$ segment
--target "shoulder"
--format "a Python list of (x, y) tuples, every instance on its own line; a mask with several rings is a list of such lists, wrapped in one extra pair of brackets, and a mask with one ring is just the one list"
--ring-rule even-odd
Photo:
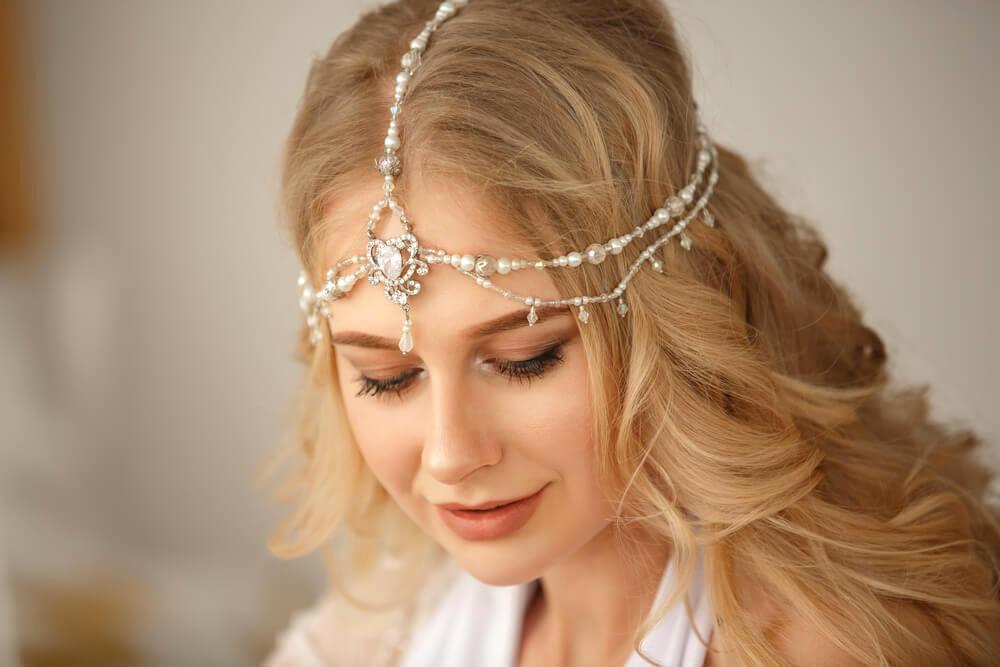
[[(779, 652), (791, 667), (866, 667), (864, 664), (836, 645), (805, 621), (796, 621), (785, 625), (781, 630), (768, 633), (775, 642)], [(717, 631), (711, 639), (703, 667), (733, 667), (737, 664), (733, 658), (729, 657), (723, 646), (724, 642)]]
[(363, 664), (372, 667), (392, 667), (397, 664), (408, 642), (411, 629), (428, 614), (454, 572), (453, 568), (446, 562), (438, 566), (427, 580), (413, 604), (386, 610), (370, 610), (359, 608), (335, 591), (328, 591), (313, 605), (294, 614), (287, 625), (277, 636), (274, 647), (261, 667), (337, 667)]
[[(789, 613), (772, 597), (757, 587), (746, 587), (741, 589), (745, 607), (753, 624), (764, 634), (791, 667), (865, 667), (865, 665), (835, 643), (820, 631), (802, 615)], [(731, 667), (737, 664), (727, 649), (725, 635), (721, 628), (716, 627), (711, 638), (703, 667)]]
[(860, 662), (820, 632), (811, 624), (801, 617), (788, 622), (776, 632), (775, 638), (781, 654), (795, 667), (865, 667), (864, 663)]
[(390, 666), (405, 620), (401, 610), (386, 612), (373, 612), (357, 608), (336, 593), (328, 592), (314, 605), (295, 614), (287, 626), (277, 637), (274, 648), (262, 667), (336, 667), (344, 665), (365, 664)]

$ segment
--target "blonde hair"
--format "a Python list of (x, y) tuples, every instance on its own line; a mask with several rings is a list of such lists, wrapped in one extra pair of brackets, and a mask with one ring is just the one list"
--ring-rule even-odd
[[(582, 333), (592, 380), (596, 470), (624, 525), (640, 526), (672, 545), (682, 583), (634, 635), (635, 645), (687, 588), (693, 575), (695, 548), (703, 548), (716, 622), (739, 664), (788, 665), (779, 651), (782, 630), (793, 615), (865, 665), (981, 665), (999, 654), (1000, 523), (983, 496), (992, 475), (971, 456), (980, 439), (972, 432), (930, 420), (925, 387), (890, 387), (883, 341), (862, 319), (846, 290), (825, 273), (826, 247), (809, 223), (783, 209), (763, 188), (738, 153), (720, 145), (720, 178), (709, 207), (720, 227), (691, 226), (692, 250), (666, 245), (663, 274), (640, 270), (626, 293), (630, 315), (622, 320), (611, 307), (594, 309)], [(690, 67), (667, 10), (654, 0), (475, 0), (433, 35), (427, 56), (411, 82), (400, 123), (402, 164), (476, 183), (511, 231), (546, 257), (625, 233), (686, 182), (698, 152)], [(311, 346), (304, 326), (297, 351), (307, 368), (289, 445), (298, 465), (276, 492), (295, 507), (271, 536), (271, 552), (286, 559), (323, 549), (334, 585), (359, 605), (376, 603), (351, 595), (342, 580), (381, 570), (387, 557), (401, 561), (408, 584), (391, 604), (404, 604), (442, 553), (400, 510), (366, 466), (348, 428), (329, 343)], [(317, 285), (326, 267), (318, 265), (326, 207), (364, 179), (375, 179), (399, 58), (438, 4), (435, 0), (399, 0), (365, 14), (312, 65), (283, 164), (283, 204), (291, 241)], [(639, 250), (631, 247), (601, 265), (550, 274), (563, 295), (599, 293), (618, 281)], [(749, 610), (764, 590), (786, 614), (756, 625)], [(396, 189), (405, 206), (406, 170)]]

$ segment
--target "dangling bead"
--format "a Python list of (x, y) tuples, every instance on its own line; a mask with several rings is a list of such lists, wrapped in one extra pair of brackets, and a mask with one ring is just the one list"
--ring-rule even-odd
[(589, 321), (589, 316), (590, 318), (589, 312), (585, 310), (584, 306), (580, 305), (579, 308), (578, 319), (585, 324)]
[(680, 244), (685, 251), (690, 251), (693, 243), (691, 239), (686, 234), (682, 234), (682, 236)]
[(404, 321), (402, 330), (403, 332), (398, 345), (400, 350), (404, 355), (413, 350), (413, 340), (410, 331), (410, 322), (407, 314), (407, 318)]
[(628, 306), (621, 297), (619, 300), (617, 309), (619, 314), (623, 319), (625, 317), (628, 311)]
[(527, 316), (527, 319), (529, 326), (533, 326), (538, 320), (538, 317), (534, 305), (532, 305), (530, 310)]
[(651, 261), (652, 268), (659, 273), (663, 273), (663, 267), (662, 263), (659, 259), (653, 258)]
[(706, 209), (702, 219), (703, 223), (709, 227), (714, 228), (715, 226), (715, 219), (712, 213)]

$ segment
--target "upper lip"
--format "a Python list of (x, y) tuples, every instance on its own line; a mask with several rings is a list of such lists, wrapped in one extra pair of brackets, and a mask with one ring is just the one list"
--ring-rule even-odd
[(535, 495), (536, 491), (527, 495), (512, 499), (506, 500), (500, 500), (488, 501), (474, 505), (467, 505), (459, 503), (444, 503), (437, 505), (443, 509), (456, 510), (474, 510), (489, 509), (519, 501)]

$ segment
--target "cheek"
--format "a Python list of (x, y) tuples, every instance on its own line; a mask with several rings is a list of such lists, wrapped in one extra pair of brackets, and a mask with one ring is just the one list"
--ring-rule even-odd
[(570, 514), (582, 517), (594, 517), (599, 522), (604, 521), (606, 504), (595, 474), (594, 463), (594, 448), (588, 374), (582, 350), (576, 349), (572, 362), (568, 361), (561, 374), (553, 378), (553, 382), (524, 402), (521, 412), (531, 414), (530, 418), (521, 420), (519, 441), (524, 443), (522, 450), (542, 467), (551, 473), (561, 488), (560, 494), (567, 505), (576, 509)]
[[(550, 496), (553, 510), (562, 515), (574, 508), (571, 515), (591, 517), (598, 524), (608, 517), (608, 509), (594, 474), (589, 381), (584, 351), (576, 345), (567, 354), (566, 361), (549, 375), (528, 383), (493, 381), (473, 387), (468, 397), (469, 409), (477, 413), (483, 430), (481, 437), (495, 439), (504, 448), (503, 460), (492, 473), (483, 470), (478, 473), (488, 486), (510, 484), (512, 490), (523, 490), (525, 483), (556, 483)], [(367, 396), (355, 396), (358, 390), (350, 371), (338, 370), (338, 376), (349, 423), (361, 453), (373, 474), (404, 511), (419, 521), (424, 512), (422, 499), (414, 494), (415, 483), (421, 477), (421, 460), (425, 433), (429, 428), (428, 419), (434, 408), (414, 409), (414, 399), (405, 395), (400, 402), (394, 396), (386, 402)]]
[(346, 361), (337, 359), (337, 376), (348, 422), (362, 457), (375, 477), (398, 502), (405, 505), (410, 482), (416, 474), (420, 461), (420, 452), (414, 448), (414, 424), (411, 418), (405, 415), (405, 401), (399, 404), (392, 396), (387, 403), (370, 396), (357, 396), (360, 386), (355, 381), (356, 374), (353, 368), (345, 368)]

